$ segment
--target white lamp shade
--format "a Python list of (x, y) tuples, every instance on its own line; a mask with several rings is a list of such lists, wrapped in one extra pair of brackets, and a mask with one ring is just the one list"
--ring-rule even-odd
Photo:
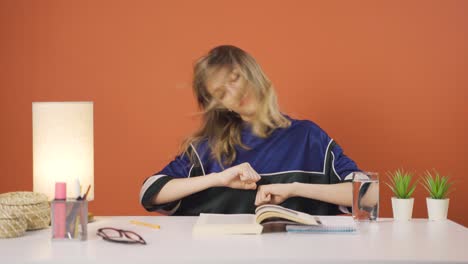
[(93, 131), (93, 102), (33, 102), (32, 106), (33, 112), (33, 184), (34, 192), (45, 193), (50, 200), (54, 199), (55, 186), (55, 182), (67, 182), (67, 198), (77, 198), (76, 178), (78, 179), (82, 187), (82, 193), (84, 193), (90, 184), (91, 188), (87, 196), (87, 200), (94, 200), (94, 154)]

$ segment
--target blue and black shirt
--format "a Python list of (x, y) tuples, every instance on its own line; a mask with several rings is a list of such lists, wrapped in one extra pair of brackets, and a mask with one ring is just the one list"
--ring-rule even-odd
[[(241, 137), (242, 142), (251, 149), (247, 150), (236, 146), (237, 153), (236, 160), (229, 166), (235, 166), (245, 162), (250, 163), (251, 167), (261, 176), (261, 180), (256, 185), (299, 182), (313, 184), (334, 184), (351, 180), (351, 173), (359, 170), (355, 163), (343, 153), (342, 148), (317, 125), (309, 120), (297, 120), (289, 118), (291, 122), (291, 126), (287, 128), (277, 128), (268, 138), (261, 138), (253, 134), (248, 124), (243, 126)], [(178, 156), (160, 171), (145, 180), (140, 193), (140, 202), (147, 211), (157, 211), (168, 214), (193, 216), (202, 213), (221, 213), (225, 214), (244, 213), (255, 213), (255, 204), (256, 190), (247, 190), (233, 189), (226, 187), (213, 187), (188, 196), (181, 200), (159, 205), (155, 205), (151, 202), (153, 197), (163, 188), (166, 183), (175, 178), (202, 177), (209, 174), (224, 171), (219, 163), (211, 157), (210, 149), (206, 141), (191, 147), (197, 158), (195, 162), (191, 162), (187, 155)], [(345, 207), (316, 200), (300, 197), (292, 197), (283, 202), (282, 206), (315, 215), (335, 215), (346, 211)]]

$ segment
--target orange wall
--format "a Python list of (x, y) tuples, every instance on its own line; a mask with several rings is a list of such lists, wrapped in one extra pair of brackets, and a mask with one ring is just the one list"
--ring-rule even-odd
[[(468, 96), (468, 1), (234, 1), (79, 1), (0, 1), (0, 169), (0, 192), (32, 190), (32, 138), (31, 101), (91, 100), (95, 102), (95, 200), (90, 204), (91, 211), (99, 215), (140, 215), (146, 213), (138, 203), (139, 188), (143, 180), (169, 162), (176, 152), (180, 141), (197, 127), (198, 119), (192, 116), (196, 109), (190, 86), (192, 62), (215, 45), (228, 43), (240, 46), (256, 57), (276, 86), (282, 110), (294, 117), (314, 120), (336, 139), (361, 168), (382, 173), (401, 167), (418, 172), (433, 168), (452, 176), (457, 188), (451, 197), (449, 218), (468, 226), (467, 197), (468, 147), (468, 108), (464, 102)], [(416, 192), (414, 217), (427, 217), (424, 188), (419, 187)], [(390, 192), (386, 186), (381, 184), (381, 216), (391, 217)]]

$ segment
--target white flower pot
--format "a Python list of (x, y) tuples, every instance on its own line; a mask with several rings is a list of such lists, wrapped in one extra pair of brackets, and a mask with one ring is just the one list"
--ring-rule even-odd
[(443, 220), (447, 219), (447, 216), (449, 204), (449, 199), (434, 199), (427, 197), (429, 198), (426, 198), (427, 203), (428, 215), (429, 220)]
[(406, 221), (411, 220), (412, 216), (413, 206), (414, 202), (414, 198), (404, 199), (399, 199), (395, 197), (391, 197), (392, 202), (393, 218), (398, 221)]

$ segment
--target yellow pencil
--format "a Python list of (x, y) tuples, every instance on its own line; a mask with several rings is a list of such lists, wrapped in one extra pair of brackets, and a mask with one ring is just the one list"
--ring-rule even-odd
[(130, 223), (132, 224), (148, 227), (155, 229), (160, 229), (160, 226), (156, 224), (153, 224), (139, 221), (135, 220), (131, 220)]
[(75, 220), (74, 235), (75, 240), (77, 237), (78, 239), (79, 226), (79, 222), (78, 215)]

